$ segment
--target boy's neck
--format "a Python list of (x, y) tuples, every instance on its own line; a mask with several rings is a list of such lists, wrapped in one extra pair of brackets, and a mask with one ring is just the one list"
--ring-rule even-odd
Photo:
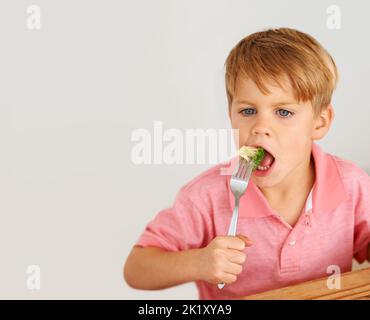
[(298, 169), (297, 173), (289, 177), (283, 182), (278, 185), (272, 187), (264, 188), (259, 188), (265, 197), (270, 203), (286, 201), (299, 198), (303, 196), (306, 198), (311, 190), (315, 181), (315, 167), (313, 158), (312, 153), (308, 161), (296, 169)]

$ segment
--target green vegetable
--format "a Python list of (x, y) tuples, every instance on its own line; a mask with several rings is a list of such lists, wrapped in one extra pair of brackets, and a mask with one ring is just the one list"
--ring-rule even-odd
[(239, 156), (243, 158), (248, 161), (248, 162), (253, 161), (253, 170), (255, 170), (260, 163), (264, 157), (265, 153), (265, 151), (262, 147), (258, 147), (258, 148), (246, 146), (242, 146), (239, 150)]

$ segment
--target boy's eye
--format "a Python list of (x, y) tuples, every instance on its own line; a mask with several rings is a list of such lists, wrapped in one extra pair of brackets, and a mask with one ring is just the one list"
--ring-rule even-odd
[[(287, 110), (284, 109), (280, 109), (277, 111), (280, 117), (281, 116), (283, 118), (287, 118), (293, 115), (293, 113)], [(247, 108), (242, 110), (241, 109), (240, 113), (245, 116), (249, 116), (254, 114), (255, 113), (255, 109), (251, 108)]]
[(241, 112), (243, 116), (244, 115), (248, 116), (253, 114), (255, 110), (251, 108), (245, 108), (247, 109), (243, 109)]
[(293, 115), (293, 113), (287, 110), (283, 109), (279, 109), (278, 112), (280, 115), (281, 116), (285, 118), (289, 117), (289, 116)]

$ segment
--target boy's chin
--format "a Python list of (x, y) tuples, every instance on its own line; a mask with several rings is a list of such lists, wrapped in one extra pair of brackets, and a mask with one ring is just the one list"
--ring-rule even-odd
[(260, 177), (256, 176), (252, 176), (252, 177), (254, 184), (260, 188), (268, 188), (276, 186), (278, 183), (278, 182), (275, 177), (270, 176)]
[(278, 183), (276, 183), (272, 181), (268, 181), (269, 179), (259, 177), (255, 178), (254, 176), (253, 181), (257, 187), (262, 188), (268, 188), (273, 187)]

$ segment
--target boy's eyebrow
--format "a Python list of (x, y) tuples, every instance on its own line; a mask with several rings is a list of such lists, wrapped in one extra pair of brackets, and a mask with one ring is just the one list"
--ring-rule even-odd
[[(277, 102), (273, 104), (273, 107), (287, 105), (295, 104), (298, 102), (294, 101), (280, 101), (282, 102)], [(239, 104), (247, 104), (251, 106), (256, 107), (256, 104), (253, 103), (244, 99), (237, 99), (235, 102)]]

